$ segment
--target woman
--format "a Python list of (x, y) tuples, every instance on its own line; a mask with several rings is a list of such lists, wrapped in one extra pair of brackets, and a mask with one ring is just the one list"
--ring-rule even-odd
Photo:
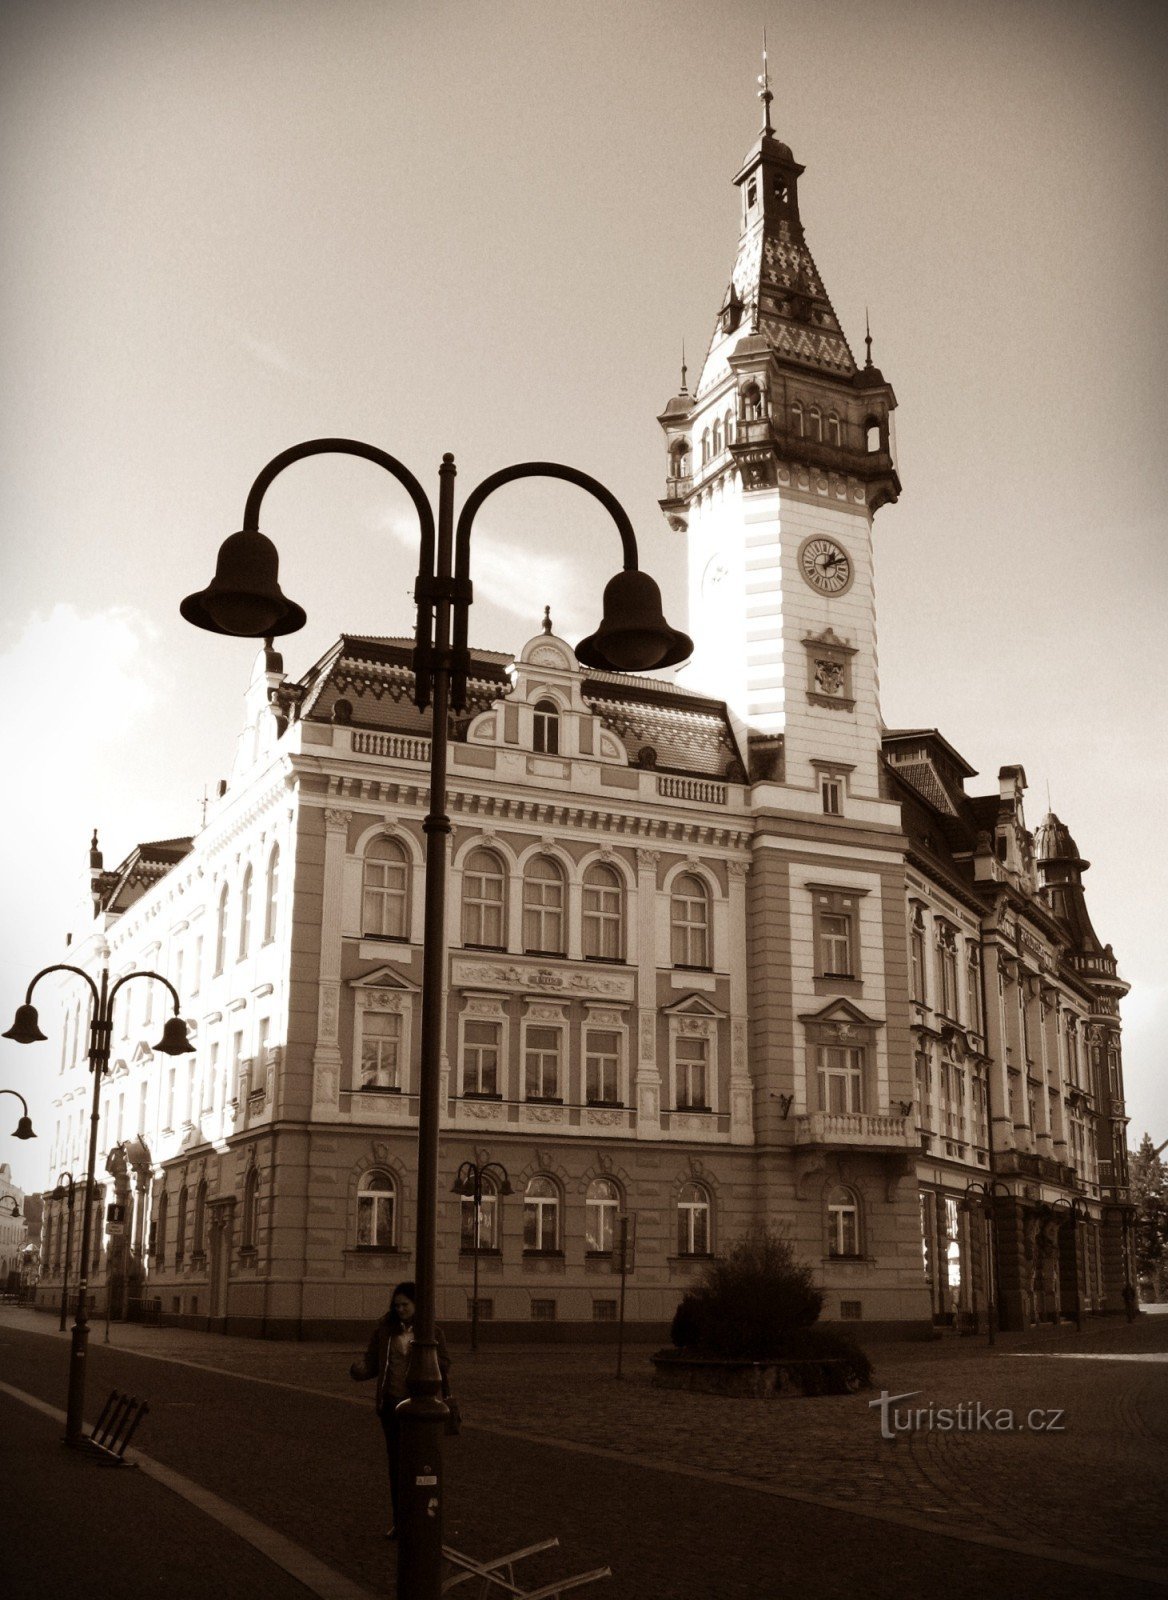
[[(416, 1312), (416, 1286), (411, 1280), (398, 1284), (393, 1291), (389, 1310), (374, 1329), (364, 1356), (350, 1365), (350, 1376), (358, 1381), (376, 1377), (375, 1404), (386, 1440), (391, 1496), (391, 1522), (385, 1537), (395, 1539), (398, 1507), (401, 1424), (397, 1408), (408, 1395), (406, 1376), (413, 1337), (413, 1325)], [(435, 1328), (443, 1397), (449, 1394), (448, 1374), (450, 1362), (445, 1341), (440, 1329)]]

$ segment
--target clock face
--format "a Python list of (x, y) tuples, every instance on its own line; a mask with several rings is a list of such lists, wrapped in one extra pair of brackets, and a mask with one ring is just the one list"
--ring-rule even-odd
[(803, 542), (798, 555), (798, 566), (805, 580), (820, 593), (830, 596), (840, 595), (849, 588), (853, 580), (854, 570), (848, 553), (834, 540), (821, 536), (813, 536)]

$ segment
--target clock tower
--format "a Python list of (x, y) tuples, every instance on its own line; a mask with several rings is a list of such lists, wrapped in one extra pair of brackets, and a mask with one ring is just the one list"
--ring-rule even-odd
[(659, 419), (667, 438), (668, 476), (662, 507), (673, 530), (687, 535), (690, 619), (697, 647), (685, 681), (726, 701), (750, 737), (753, 773), (783, 784), (795, 809), (821, 810), (823, 774), (834, 765), (848, 794), (863, 802), (877, 800), (880, 735), (871, 534), (873, 513), (900, 493), (890, 425), (896, 397), (869, 355), (862, 367), (855, 360), (804, 236), (799, 197), (801, 166), (772, 129), (770, 82), (762, 77), (763, 129), (734, 180), (741, 197), (741, 231), (736, 258), (695, 390), (689, 393), (684, 366), (681, 387)]

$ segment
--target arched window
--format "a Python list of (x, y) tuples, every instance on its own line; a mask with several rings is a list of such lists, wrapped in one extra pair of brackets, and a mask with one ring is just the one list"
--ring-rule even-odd
[(560, 867), (548, 857), (537, 856), (529, 863), (525, 873), (523, 891), (523, 940), (526, 953), (560, 955), (564, 950), (564, 919), (565, 885)]
[(185, 1251), (188, 1205), (188, 1190), (185, 1183), (179, 1193), (177, 1206), (175, 1263), (176, 1267), (181, 1265), (184, 1259)]
[(224, 884), (219, 897), (216, 927), (215, 962), (214, 972), (217, 975), (222, 973), (225, 965), (228, 916), (229, 888)]
[(859, 1241), (859, 1210), (854, 1192), (846, 1187), (837, 1187), (829, 1192), (827, 1206), (829, 1253), (830, 1257), (853, 1257), (860, 1254)]
[(710, 954), (709, 901), (705, 885), (695, 874), (684, 873), (674, 880), (671, 901), (671, 948), (672, 964), (677, 967), (705, 970), (711, 966)]
[(506, 942), (505, 896), (506, 882), (505, 870), (499, 858), (489, 849), (475, 848), (467, 858), (463, 873), (463, 944), (491, 949), (504, 949)]
[(816, 442), (822, 442), (822, 415), (819, 407), (812, 407), (809, 413), (809, 425), (810, 437)]
[(688, 439), (676, 439), (670, 448), (669, 457), (669, 476), (674, 479), (686, 477), (690, 472), (690, 443)]
[(259, 1189), (260, 1183), (258, 1167), (249, 1168), (245, 1181), (243, 1198), (241, 1247), (245, 1250), (255, 1250), (257, 1244), (258, 1230)]
[(205, 1253), (205, 1222), (207, 1186), (205, 1179), (200, 1179), (195, 1195), (192, 1236), (192, 1254), (197, 1257)]
[(280, 861), (280, 847), (276, 843), (272, 848), (268, 860), (266, 873), (264, 903), (264, 929), (263, 938), (265, 943), (271, 942), (276, 938)]
[(555, 755), (559, 753), (559, 708), (551, 699), (543, 699), (535, 704), (533, 716), (533, 750), (538, 753)]
[(757, 383), (750, 382), (741, 391), (742, 414), (745, 421), (754, 421), (760, 419), (762, 410), (762, 400), (761, 391)]
[(729, 448), (733, 442), (734, 436), (734, 420), (732, 411), (727, 411), (723, 419), (724, 437), (726, 447)]
[(882, 447), (881, 430), (879, 420), (874, 417), (868, 417), (864, 423), (867, 453), (879, 453)]
[(253, 884), (253, 870), (250, 863), (245, 870), (241, 885), (238, 945), (238, 958), (242, 959), (247, 955), (250, 938)]
[(682, 1256), (705, 1256), (711, 1254), (711, 1207), (709, 1193), (701, 1184), (695, 1182), (682, 1186), (678, 1201), (678, 1254)]
[(388, 1249), (394, 1246), (396, 1213), (396, 1186), (392, 1175), (383, 1169), (372, 1169), (361, 1178), (357, 1199), (356, 1242), (357, 1248), (376, 1249)]
[(371, 840), (365, 854), (363, 875), (362, 914), (362, 934), (366, 937), (405, 940), (409, 934), (408, 913), (409, 866), (403, 847), (393, 839), (383, 835)]
[(712, 452), (715, 457), (721, 453), (723, 447), (721, 421), (717, 417), (714, 421), (712, 431)]
[(841, 443), (840, 419), (834, 412), (828, 415), (827, 423), (828, 443), (838, 448)]
[(158, 1197), (155, 1224), (155, 1263), (157, 1268), (165, 1268), (168, 1219), (168, 1192), (163, 1188)]
[(792, 406), (792, 428), (796, 437), (803, 437), (805, 432), (804, 412), (802, 405), (799, 401), (795, 401)]
[(711, 455), (709, 429), (703, 431), (701, 442), (701, 457), (703, 467), (709, 463)]
[(524, 1197), (524, 1247), (526, 1252), (557, 1253), (560, 1247), (559, 1215), (560, 1211), (560, 1198), (558, 1186), (552, 1178), (540, 1175), (529, 1180)]
[[(489, 1175), (483, 1175), (481, 1182), (481, 1203), (478, 1214), (478, 1248), (480, 1252), (497, 1252), (499, 1248), (499, 1229), (498, 1194), (495, 1182)], [(473, 1195), (462, 1197), (461, 1208), (460, 1250), (465, 1253), (473, 1253), (475, 1249), (475, 1204)]]
[(586, 1192), (586, 1252), (609, 1254), (613, 1251), (616, 1234), (616, 1221), (621, 1207), (621, 1192), (615, 1181), (607, 1178), (599, 1178), (591, 1181)]
[(614, 867), (596, 861), (585, 871), (583, 888), (583, 952), (586, 959), (617, 961), (623, 958), (623, 899), (621, 879)]

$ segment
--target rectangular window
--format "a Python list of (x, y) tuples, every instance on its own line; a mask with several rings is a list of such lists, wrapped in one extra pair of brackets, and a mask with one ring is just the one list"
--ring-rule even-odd
[(925, 941), (923, 929), (915, 925), (910, 932), (910, 968), (911, 996), (914, 1001), (924, 1004), (927, 999)]
[(837, 816), (842, 815), (842, 796), (843, 786), (841, 778), (830, 776), (822, 776), (820, 782), (820, 789), (823, 813), (827, 815)]
[(859, 1113), (862, 1109), (864, 1052), (862, 1047), (850, 1047), (819, 1045), (818, 1050), (818, 1073), (819, 1109), (830, 1113)]
[(532, 1027), (527, 1030), (525, 1046), (525, 1092), (528, 1099), (559, 1099), (561, 1030), (553, 1027)]
[(136, 1131), (140, 1137), (145, 1133), (147, 1113), (148, 1084), (144, 1081), (140, 1086), (139, 1096), (138, 1119)]
[(709, 1109), (708, 1074), (709, 1042), (705, 1037), (686, 1036), (675, 1039), (675, 1062), (677, 1102), (678, 1109)]
[(589, 1029), (586, 1034), (585, 1053), (585, 1096), (587, 1103), (615, 1105), (621, 1103), (620, 1082), (620, 1034), (614, 1031)]
[(360, 1086), (362, 1090), (400, 1090), (400, 1057), (402, 1030), (402, 1017), (394, 1012), (366, 1011), (361, 1014), (361, 1039)]
[(615, 1321), (617, 1317), (617, 1300), (609, 1298), (604, 1299), (592, 1299), (592, 1317), (594, 1321)]
[(194, 955), (192, 963), (190, 992), (193, 997), (199, 993), (204, 940), (201, 934), (196, 937), (194, 948)]
[(957, 1020), (957, 968), (956, 933), (954, 929), (939, 922), (937, 948), (940, 985), (939, 1008), (944, 1016)]
[(966, 968), (967, 990), (967, 1025), (973, 1031), (980, 1033), (982, 1029), (981, 978), (980, 960), (978, 947), (970, 941), (967, 945), (967, 964)]
[(242, 1030), (238, 1030), (233, 1033), (232, 1043), (228, 1100), (233, 1103), (238, 1103), (240, 1088), (240, 1076), (243, 1057), (243, 1043), (244, 1035)]
[(840, 1320), (862, 1320), (862, 1302), (855, 1300), (841, 1300), (840, 1305)]
[(173, 978), (174, 986), (181, 998), (183, 991), (184, 950), (180, 947), (174, 954), (174, 974)]
[[(480, 1297), (477, 1304), (477, 1314), (479, 1322), (493, 1320), (494, 1304), (493, 1298)], [(475, 1305), (473, 1298), (468, 1298), (467, 1311), (467, 1320), (471, 1320), (474, 1313)]]
[(531, 1305), (531, 1320), (556, 1321), (556, 1300), (548, 1298), (533, 1298)]
[(172, 1129), (174, 1125), (175, 1097), (177, 1074), (177, 1069), (173, 1065), (167, 1069), (167, 1081), (164, 1129)]
[(839, 891), (815, 886), (812, 891), (813, 931), (815, 976), (819, 978), (854, 980), (860, 978), (858, 919), (859, 896), (854, 892)]
[(467, 1021), (464, 1025), (463, 1054), (463, 1095), (494, 1096), (499, 1095), (499, 1071), (501, 1023), (488, 1021)]

